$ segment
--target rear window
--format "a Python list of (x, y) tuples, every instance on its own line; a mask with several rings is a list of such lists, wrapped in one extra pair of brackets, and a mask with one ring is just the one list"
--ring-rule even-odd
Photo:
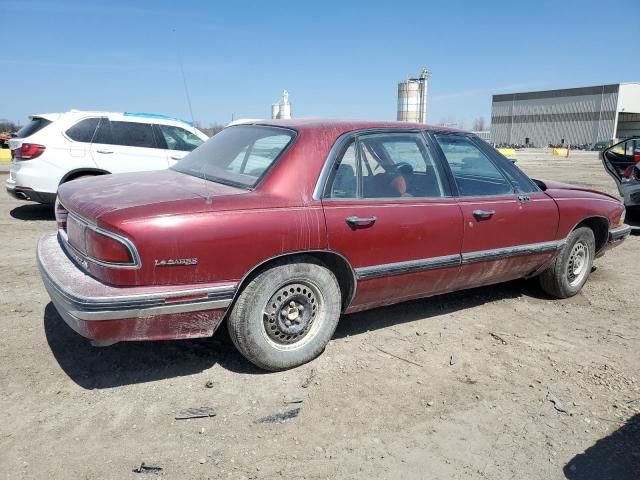
[(39, 117), (35, 117), (28, 123), (24, 126), (16, 133), (15, 138), (26, 138), (32, 135), (46, 127), (48, 125), (52, 123), (52, 122), (46, 119)]
[(177, 171), (217, 182), (245, 188), (253, 188), (295, 137), (295, 132), (287, 129), (267, 126), (244, 125), (226, 128), (189, 154), (172, 168)]

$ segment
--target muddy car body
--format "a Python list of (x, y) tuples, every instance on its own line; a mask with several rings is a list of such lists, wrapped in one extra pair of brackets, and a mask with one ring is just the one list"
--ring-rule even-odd
[(622, 224), (623, 206), (617, 199), (595, 191), (553, 182), (533, 181), (508, 160), (472, 134), (442, 128), (392, 122), (300, 121), (266, 121), (226, 128), (171, 169), (150, 173), (113, 175), (61, 186), (56, 212), (59, 232), (43, 237), (38, 246), (38, 260), (46, 288), (62, 318), (77, 332), (103, 345), (119, 341), (208, 337), (226, 319), (233, 342), (248, 359), (264, 368), (277, 370), (298, 365), (318, 356), (332, 335), (341, 313), (349, 313), (418, 298), (525, 277), (540, 276), (544, 290), (561, 298), (576, 294), (587, 279), (593, 259), (625, 239), (630, 230)]

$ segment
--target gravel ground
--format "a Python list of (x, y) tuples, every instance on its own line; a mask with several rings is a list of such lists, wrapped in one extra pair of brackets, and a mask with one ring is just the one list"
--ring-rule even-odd
[[(640, 282), (639, 236), (633, 237), (598, 261), (582, 293), (568, 300), (551, 300), (541, 293), (535, 282), (518, 281), (345, 316), (323, 356), (309, 364), (283, 373), (265, 373), (251, 366), (234, 349), (224, 330), (208, 340), (124, 344), (98, 349), (66, 327), (50, 303), (34, 264), (37, 237), (56, 228), (50, 208), (27, 204), (0, 195), (2, 298), (0, 310), (0, 478), (121, 479), (125, 478), (218, 479), (282, 478), (525, 479), (640, 479), (640, 331), (637, 299)], [(568, 159), (555, 159), (543, 152), (519, 153), (519, 165), (530, 175), (593, 186), (615, 194), (616, 188), (593, 154), (576, 153)], [(217, 416), (192, 420), (175, 420), (176, 413), (188, 407), (213, 407)], [(298, 416), (279, 423), (255, 423), (259, 418), (300, 408)], [(133, 472), (141, 463), (163, 469), (143, 474)], [(298, 396), (302, 403), (284, 403)]]

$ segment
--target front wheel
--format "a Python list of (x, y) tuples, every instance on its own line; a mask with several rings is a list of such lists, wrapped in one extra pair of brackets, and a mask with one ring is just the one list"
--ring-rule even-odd
[(558, 298), (567, 298), (575, 295), (580, 291), (587, 279), (592, 269), (595, 252), (595, 237), (593, 231), (587, 227), (579, 227), (568, 236), (566, 245), (553, 263), (539, 277), (542, 289), (547, 293)]
[(242, 291), (234, 305), (228, 319), (229, 333), (237, 349), (252, 363), (267, 370), (282, 370), (298, 366), (312, 360), (322, 352), (334, 333), (341, 311), (341, 295), (337, 279), (330, 270), (310, 257), (301, 257), (281, 262), (262, 272), (250, 281)]

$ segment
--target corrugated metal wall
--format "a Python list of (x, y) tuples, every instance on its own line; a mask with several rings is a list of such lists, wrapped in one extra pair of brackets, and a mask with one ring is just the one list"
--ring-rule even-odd
[(575, 144), (592, 143), (609, 140), (613, 137), (619, 87), (619, 84), (592, 87), (499, 95), (493, 95), (491, 126), (491, 138), (493, 143), (525, 144), (528, 137), (530, 144), (541, 147), (560, 143), (564, 139), (565, 144)]
[(618, 120), (617, 136), (620, 140), (634, 136), (640, 136), (640, 113), (620, 113)]

